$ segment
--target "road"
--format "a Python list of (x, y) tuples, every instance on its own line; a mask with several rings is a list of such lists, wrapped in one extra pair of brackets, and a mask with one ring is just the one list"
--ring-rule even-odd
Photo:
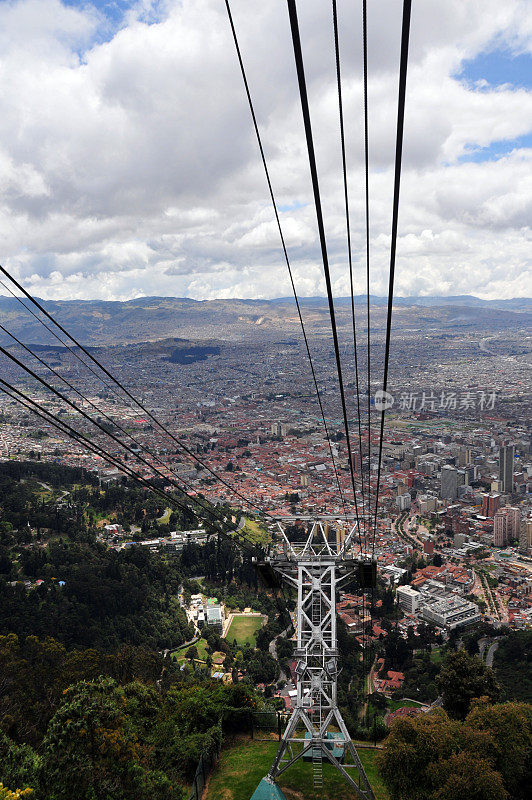
[(494, 655), (499, 645), (499, 641), (497, 640), (491, 644), (486, 657), (486, 665), (492, 668), (493, 664)]
[(164, 658), (165, 658), (170, 654), (186, 648), (193, 645), (199, 640), (200, 636), (195, 636), (194, 638), (176, 648), (169, 649), (165, 649), (160, 651)]
[[(479, 640), (479, 653), (482, 660), (485, 660), (486, 666), (491, 667), (493, 666), (494, 655), (499, 645), (500, 640), (498, 639), (493, 640), (488, 637), (486, 637)], [(484, 654), (486, 654), (486, 658), (484, 659)]]
[(366, 699), (360, 711), (359, 716), (359, 720), (364, 720), (366, 715), (369, 699), (369, 695), (373, 693), (375, 689), (374, 684), (374, 675), (377, 663), (377, 656), (375, 656), (371, 667), (368, 675), (364, 679), (367, 689), (366, 695)]
[[(278, 661), (276, 646), (276, 642), (278, 638), (282, 636), (286, 636), (292, 628), (291, 623), (287, 628), (275, 637), (272, 640), (269, 645), (269, 652), (272, 657), (277, 661)], [(284, 672), (281, 668), (279, 680), (284, 680), (288, 682), (290, 679)]]

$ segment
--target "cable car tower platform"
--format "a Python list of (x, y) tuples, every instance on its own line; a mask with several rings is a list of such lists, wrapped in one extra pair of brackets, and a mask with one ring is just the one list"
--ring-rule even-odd
[(277, 522), (278, 536), (267, 557), (256, 568), (270, 584), (285, 581), (297, 590), (296, 624), (297, 630), (297, 646), (293, 654), (296, 660), (297, 694), (294, 707), (269, 773), (261, 783), (273, 786), (280, 775), (301, 758), (312, 762), (314, 788), (323, 786), (322, 761), (330, 763), (345, 779), (361, 800), (375, 800), (374, 794), (337, 704), (338, 658), (336, 604), (337, 590), (349, 579), (357, 575), (362, 588), (371, 588), (376, 582), (376, 560), (360, 551), (355, 555), (355, 539), (358, 535), (358, 525), (346, 517), (317, 517), (304, 529), (302, 541), (295, 541), (285, 525), (304, 518), (285, 518)]

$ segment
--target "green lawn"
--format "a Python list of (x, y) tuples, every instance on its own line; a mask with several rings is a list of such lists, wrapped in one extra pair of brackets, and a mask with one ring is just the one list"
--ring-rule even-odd
[[(246, 740), (227, 745), (222, 752), (219, 762), (212, 775), (204, 800), (249, 800), (261, 780), (269, 770), (278, 746), (278, 742), (261, 742)], [(312, 763), (300, 760), (279, 777), (279, 785), (288, 800), (354, 800), (357, 796), (344, 779), (329, 763), (323, 763), (323, 786), (315, 790), (312, 783)], [(374, 750), (360, 749), (359, 754), (377, 800), (388, 800), (388, 795), (377, 772), (374, 762), (376, 753)]]
[(406, 707), (421, 707), (422, 704), (415, 701), (409, 700), (388, 700), (388, 709), (393, 712), (399, 708)]
[(432, 663), (436, 664), (440, 664), (442, 662), (442, 658), (441, 649), (437, 648), (433, 648), (431, 651), (430, 656)]
[(156, 522), (159, 524), (168, 524), (171, 516), (172, 510), (171, 508), (167, 507), (165, 511), (161, 517), (157, 518)]
[[(207, 652), (206, 653), (207, 644), (206, 640), (201, 638), (194, 644), (198, 651), (198, 655), (200, 660), (204, 660), (206, 656)], [(176, 660), (178, 662), (184, 662), (186, 653), (191, 645), (176, 651), (171, 654), (172, 659)]]
[(256, 521), (246, 517), (244, 527), (242, 531), (239, 531), (239, 535), (244, 537), (247, 540), (255, 544), (267, 544), (270, 540), (270, 533)]
[(248, 644), (255, 646), (256, 642), (254, 633), (262, 626), (263, 620), (261, 616), (257, 616), (235, 615), (232, 621), (226, 637), (227, 641), (231, 644), (235, 638), (239, 647)]

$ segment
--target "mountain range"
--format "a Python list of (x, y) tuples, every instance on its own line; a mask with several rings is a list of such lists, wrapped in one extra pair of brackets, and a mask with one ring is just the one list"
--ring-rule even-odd
[[(189, 298), (157, 297), (143, 297), (125, 301), (85, 300), (40, 301), (44, 308), (78, 339), (86, 344), (108, 346), (176, 337), (193, 340), (281, 339), (288, 335), (298, 335), (299, 323), (293, 298), (279, 298), (271, 300), (234, 299), (196, 300)], [(411, 328), (488, 327), (493, 329), (511, 327), (526, 330), (532, 323), (532, 298), (516, 298), (505, 300), (485, 300), (472, 296), (394, 297), (394, 326)], [(0, 296), (0, 323), (27, 343), (58, 344), (15, 298)], [(328, 336), (330, 332), (328, 303), (325, 297), (300, 298), (306, 326), (316, 335)], [(381, 330), (385, 323), (387, 298), (371, 295), (372, 330)], [(334, 298), (339, 331), (351, 324), (351, 297)], [(356, 295), (355, 300), (356, 310), (362, 327), (366, 324), (365, 315), (366, 295)], [(9, 342), (7, 335), (0, 332), (0, 341)]]

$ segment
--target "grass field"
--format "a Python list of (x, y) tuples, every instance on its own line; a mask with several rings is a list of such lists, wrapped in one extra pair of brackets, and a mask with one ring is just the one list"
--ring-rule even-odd
[(415, 701), (409, 700), (388, 700), (388, 709), (393, 712), (399, 708), (406, 707), (421, 707), (422, 704)]
[[(206, 650), (207, 644), (206, 640), (201, 638), (195, 644), (196, 649), (197, 647), (198, 655), (200, 660), (204, 660), (206, 656)], [(172, 653), (171, 657), (178, 662), (183, 662), (185, 659), (186, 653), (192, 645), (183, 648)]]
[(249, 541), (256, 544), (265, 544), (269, 542), (271, 538), (269, 532), (256, 521), (246, 517), (244, 527), (240, 534), (244, 536)]
[(159, 524), (168, 524), (171, 516), (172, 510), (171, 508), (167, 507), (165, 511), (161, 517), (157, 518), (156, 522)]
[(248, 644), (255, 646), (256, 642), (254, 633), (262, 626), (263, 620), (261, 616), (235, 615), (232, 620), (226, 638), (231, 644), (235, 638), (240, 647)]
[[(212, 775), (204, 800), (249, 800), (261, 780), (269, 770), (278, 746), (278, 742), (260, 742), (246, 740), (226, 747), (222, 752), (219, 762)], [(312, 764), (301, 760), (288, 769), (279, 779), (279, 785), (288, 800), (355, 800), (356, 794), (348, 785), (342, 776), (328, 764), (323, 763), (323, 786), (315, 790), (312, 784)], [(362, 749), (358, 751), (365, 770), (377, 800), (388, 800), (388, 796), (374, 764), (376, 751)]]

